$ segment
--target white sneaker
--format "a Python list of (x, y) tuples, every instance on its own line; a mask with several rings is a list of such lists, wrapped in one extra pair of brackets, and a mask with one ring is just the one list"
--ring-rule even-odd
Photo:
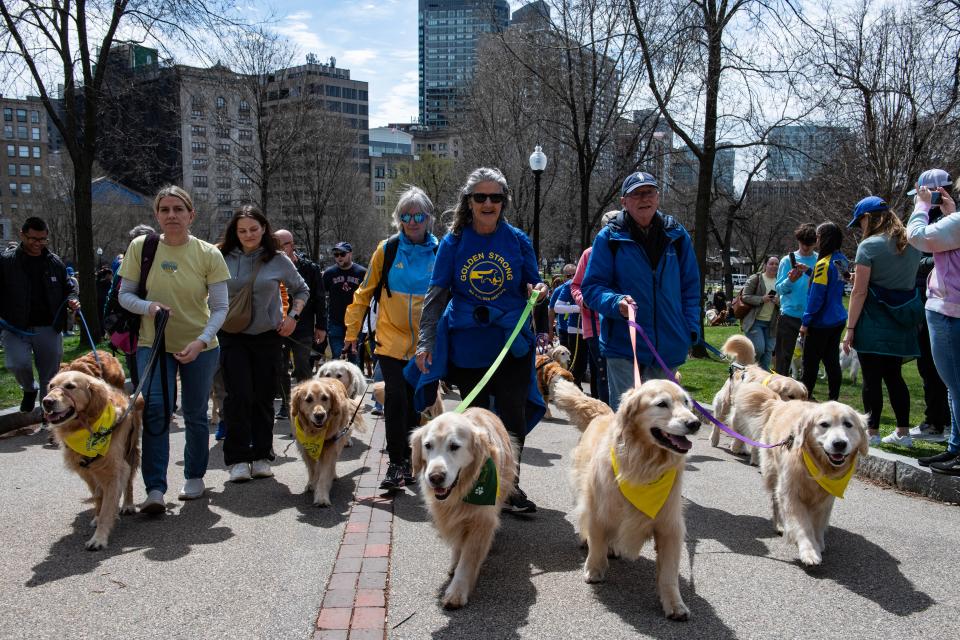
[(881, 436), (879, 434), (869, 435), (868, 445), (872, 447), (875, 447), (881, 444), (882, 440)]
[(205, 489), (204, 481), (200, 478), (188, 478), (179, 493), (179, 500), (190, 500), (199, 498), (203, 496)]
[(912, 439), (910, 435), (900, 436), (895, 431), (882, 438), (882, 443), (896, 445), (907, 448), (912, 448)]
[(252, 479), (249, 463), (244, 462), (232, 465), (230, 469), (228, 482), (244, 482)]
[(251, 465), (251, 474), (253, 478), (265, 478), (274, 476), (270, 466), (270, 462), (267, 458), (254, 461)]
[(148, 492), (147, 498), (139, 507), (141, 513), (155, 515), (166, 513), (166, 506), (162, 492), (158, 490), (152, 490)]
[(909, 434), (912, 438), (933, 442), (944, 442), (946, 439), (945, 431), (947, 430), (943, 427), (939, 427), (927, 423), (923, 423), (910, 429)]

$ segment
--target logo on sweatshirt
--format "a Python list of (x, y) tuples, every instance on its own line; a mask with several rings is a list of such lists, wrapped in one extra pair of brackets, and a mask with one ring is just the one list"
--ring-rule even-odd
[(513, 280), (512, 268), (509, 262), (495, 251), (486, 253), (478, 253), (470, 256), (460, 270), (461, 281), (468, 283), (473, 294), (482, 301), (495, 301), (503, 292), (505, 283)]

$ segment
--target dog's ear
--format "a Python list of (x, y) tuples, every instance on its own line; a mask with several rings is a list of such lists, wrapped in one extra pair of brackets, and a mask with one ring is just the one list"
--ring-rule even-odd
[(330, 415), (328, 418), (328, 424), (346, 426), (344, 422), (350, 418), (347, 412), (348, 403), (346, 390), (342, 385), (333, 384), (329, 385), (330, 397)]
[(300, 415), (300, 404), (306, 392), (306, 389), (310, 382), (304, 382), (293, 388), (289, 404), (289, 409), (291, 422)]
[(414, 430), (410, 435), (409, 440), (411, 452), (411, 465), (413, 474), (418, 475), (422, 472), (424, 464), (422, 453), (422, 448), (424, 432), (427, 428), (425, 425)]
[(78, 385), (86, 385), (87, 406), (81, 411), (76, 407), (86, 425), (91, 425), (98, 419), (105, 409), (109, 399), (109, 393), (105, 383), (101, 381), (85, 375), (78, 375)]
[(869, 438), (866, 426), (868, 423), (868, 415), (853, 411), (852, 413), (855, 418), (855, 427), (858, 431), (860, 436), (860, 442), (858, 448), (858, 454), (865, 456), (869, 454)]

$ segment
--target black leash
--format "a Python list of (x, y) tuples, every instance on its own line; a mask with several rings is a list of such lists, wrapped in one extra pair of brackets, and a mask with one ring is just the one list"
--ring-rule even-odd
[[(127, 417), (134, 407), (137, 398), (141, 393), (147, 381), (151, 379), (157, 364), (159, 354), (165, 351), (165, 337), (164, 332), (169, 316), (169, 312), (163, 309), (159, 309), (154, 318), (156, 334), (151, 349), (151, 354), (139, 383), (131, 396), (129, 405), (114, 424), (120, 424)], [(161, 361), (162, 387), (164, 402), (165, 423), (169, 423), (169, 404), (165, 357)], [(149, 388), (144, 398), (146, 403), (148, 398)]]

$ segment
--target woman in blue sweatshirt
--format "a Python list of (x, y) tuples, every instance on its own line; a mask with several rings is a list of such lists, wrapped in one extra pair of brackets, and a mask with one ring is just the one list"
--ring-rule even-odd
[(811, 399), (818, 375), (820, 363), (824, 364), (828, 381), (828, 396), (830, 400), (838, 400), (842, 379), (842, 374), (839, 362), (839, 348), (841, 336), (847, 317), (843, 302), (845, 280), (843, 274), (848, 273), (848, 260), (840, 251), (843, 239), (842, 232), (836, 224), (828, 222), (817, 226), (817, 242), (819, 259), (814, 267), (805, 310), (801, 322), (800, 335), (804, 337), (803, 366), (803, 382)]

